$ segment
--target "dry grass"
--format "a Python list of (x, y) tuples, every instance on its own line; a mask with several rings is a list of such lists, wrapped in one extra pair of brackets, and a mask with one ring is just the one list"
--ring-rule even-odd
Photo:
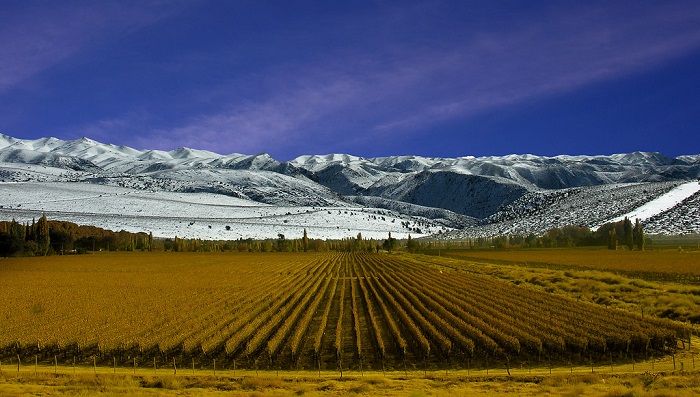
[(583, 267), (600, 270), (611, 270), (629, 272), (671, 273), (700, 275), (700, 251), (656, 250), (639, 251), (609, 250), (602, 248), (582, 248), (578, 249), (530, 249), (508, 250), (457, 250), (443, 251), (443, 254), (455, 257), (461, 257), (471, 259), (484, 259), (513, 262), (525, 264), (546, 264)]
[[(70, 321), (81, 321), (81, 329), (97, 331), (108, 342), (125, 344), (113, 323), (118, 317), (120, 326), (133, 326), (146, 344), (154, 324), (166, 324), (184, 313), (196, 313), (202, 320), (213, 314), (202, 311), (215, 301), (218, 309), (225, 310), (240, 296), (261, 285), (266, 278), (284, 277), (323, 255), (313, 254), (133, 254), (129, 253), (74, 257), (28, 258), (0, 260), (0, 317), (6, 328), (25, 339), (23, 343), (55, 337), (54, 332), (75, 330)], [(72, 368), (64, 366), (63, 375), (43, 374), (33, 376), (32, 363), (23, 362), (23, 373), (12, 375), (10, 362), (1, 363), (0, 396), (39, 395), (126, 395), (149, 396), (194, 395), (215, 396), (290, 395), (398, 395), (431, 396), (500, 394), (582, 396), (687, 396), (700, 394), (700, 376), (696, 373), (672, 372), (668, 357), (664, 363), (656, 362), (655, 371), (669, 371), (664, 375), (624, 374), (632, 369), (616, 365), (613, 374), (586, 374), (587, 368), (576, 368), (573, 375), (564, 367), (550, 377), (544, 367), (530, 375), (525, 369), (513, 370), (513, 376), (508, 378), (503, 369), (487, 375), (482, 371), (421, 374), (368, 374), (337, 377), (337, 373), (324, 373), (321, 378), (289, 371), (277, 377), (270, 373), (239, 370), (237, 375), (222, 370), (215, 377), (210, 369), (206, 375), (188, 376), (188, 368), (178, 369), (178, 376), (162, 375), (168, 370), (144, 376), (150, 363), (138, 363), (139, 376), (131, 376), (129, 368), (117, 369), (122, 372), (111, 376), (110, 360), (95, 375), (90, 372), (92, 362), (78, 363), (84, 369), (72, 377)], [(511, 265), (484, 265), (443, 258), (420, 259), (434, 265), (488, 274), (513, 283), (637, 313), (644, 307), (645, 314), (690, 319), (700, 312), (700, 287), (639, 279), (599, 270), (562, 269)], [(690, 370), (690, 360), (700, 360), (697, 356), (676, 356)], [(585, 255), (585, 250), (573, 250), (572, 257)], [(56, 319), (69, 319), (67, 326), (55, 323)], [(626, 255), (632, 252), (611, 252), (610, 255)], [(257, 277), (253, 283), (243, 275)], [(223, 289), (230, 295), (224, 297), (219, 295)], [(154, 320), (143, 322), (144, 315)], [(83, 316), (88, 310), (95, 315)], [(565, 255), (558, 258), (565, 264)]]
[[(273, 280), (283, 280), (286, 275), (303, 268), (314, 261), (324, 259), (324, 255), (286, 254), (212, 254), (142, 253), (109, 253), (104, 254), (34, 258), (0, 258), (0, 318), (3, 322), (3, 331), (0, 335), (0, 346), (5, 347), (18, 342), (23, 346), (54, 344), (60, 347), (75, 344), (82, 348), (93, 347), (99, 342), (101, 351), (137, 345), (147, 349), (170, 341), (162, 339), (167, 335), (157, 335), (161, 339), (154, 339), (153, 328), (166, 330), (176, 324), (184, 325), (184, 332), (194, 327), (183, 323), (183, 313), (189, 313), (188, 320), (201, 327), (220, 311), (228, 311), (242, 301), (241, 297), (255, 296), (260, 287)], [(176, 341), (183, 335), (172, 335), (170, 340)]]
[(697, 396), (700, 391), (700, 373), (689, 372), (605, 375), (601, 374), (569, 374), (524, 376), (489, 376), (408, 377), (376, 374), (363, 377), (354, 376), (339, 378), (326, 374), (321, 378), (289, 375), (278, 377), (270, 372), (259, 377), (227, 378), (206, 376), (148, 377), (121, 375), (100, 375), (84, 374), (76, 376), (31, 375), (15, 376), (6, 374), (0, 375), (0, 394), (4, 396), (48, 395), (56, 396), (314, 396), (358, 395), (407, 396), (481, 396), (485, 395), (554, 396), (630, 396), (651, 397), (674, 396)]
[[(427, 287), (419, 293), (430, 301), (433, 308), (457, 322), (465, 309), (448, 306), (457, 302), (465, 306), (477, 299), (495, 302), (528, 319), (547, 313), (554, 334), (561, 321), (579, 321), (581, 335), (608, 338), (620, 329), (631, 330), (627, 325), (645, 320), (582, 305), (505, 283), (494, 284), (490, 278), (457, 273), (447, 277), (411, 257), (380, 255), (361, 256), (342, 253), (243, 254), (219, 253), (111, 253), (65, 257), (7, 259), (0, 262), (0, 317), (3, 321), (3, 331), (0, 335), (0, 359), (16, 363), (15, 351), (21, 354), (22, 366), (32, 365), (35, 355), (44, 365), (55, 360), (67, 365), (75, 356), (80, 366), (92, 365), (94, 360), (103, 368), (114, 365), (124, 367), (159, 368), (170, 373), (176, 368), (187, 371), (193, 365), (214, 369), (216, 359), (220, 369), (238, 364), (238, 368), (293, 368), (292, 327), (312, 331), (299, 333), (299, 338), (315, 335), (321, 330), (328, 335), (343, 334), (341, 350), (346, 369), (356, 367), (358, 354), (348, 353), (362, 344), (367, 355), (372, 355), (372, 335), (361, 303), (358, 317), (339, 317), (340, 308), (349, 303), (333, 290), (328, 293), (320, 285), (328, 285), (332, 275), (345, 274), (342, 285), (363, 286), (346, 275), (383, 274), (372, 281), (372, 286), (382, 290), (383, 300), (388, 306), (383, 318), (391, 318), (397, 307), (413, 308), (407, 300), (399, 306), (393, 299), (408, 294), (410, 288)], [(527, 282), (548, 292), (592, 294), (585, 299), (603, 304), (614, 294), (632, 294), (644, 287), (630, 285), (620, 277), (604, 274), (588, 279), (557, 273), (517, 274), (518, 268), (493, 267), (514, 282)], [(419, 349), (409, 349), (408, 358), (401, 359), (395, 348), (382, 358), (388, 365), (418, 363), (430, 345), (446, 339), (437, 331)], [(337, 299), (329, 316), (336, 319), (325, 324), (300, 312), (311, 306), (312, 298), (316, 302)], [(320, 347), (324, 369), (335, 368), (333, 338), (326, 337)], [(313, 368), (311, 345), (298, 338), (307, 350), (296, 353), (296, 368)], [(479, 297), (460, 301), (465, 283), (482, 292)], [(426, 365), (439, 368), (445, 360), (439, 353), (428, 356)], [(594, 324), (607, 324), (617, 320), (620, 326), (604, 334)], [(674, 312), (689, 316), (692, 311), (690, 301), (674, 308)], [(456, 365), (464, 364), (467, 355), (453, 355), (452, 362)], [(359, 331), (348, 327), (355, 318), (366, 326)], [(454, 334), (459, 333), (447, 321), (438, 326)], [(505, 347), (517, 355), (521, 351), (518, 343)], [(518, 296), (531, 302), (526, 310), (521, 307)], [(677, 327), (666, 324), (663, 333), (677, 332)], [(389, 331), (381, 342), (389, 344)], [(490, 269), (479, 267), (478, 272), (489, 273)], [(505, 296), (512, 298), (508, 301), (498, 301)], [(700, 299), (691, 293), (689, 299)], [(488, 329), (486, 320), (481, 328)]]
[[(577, 300), (595, 303), (603, 306), (621, 309), (634, 313), (672, 319), (684, 322), (700, 323), (700, 285), (686, 284), (687, 279), (674, 282), (675, 273), (663, 273), (663, 269), (677, 268), (689, 272), (700, 272), (700, 253), (687, 253), (671, 251), (646, 251), (642, 252), (610, 251), (603, 249), (553, 249), (545, 250), (481, 251), (473, 250), (449, 251), (450, 258), (422, 257), (427, 261), (458, 269), (490, 275), (514, 283), (569, 297)], [(633, 271), (654, 268), (663, 276), (658, 279), (640, 279)], [(616, 260), (630, 260), (634, 258), (642, 258), (636, 267)], [(629, 270), (629, 272), (610, 272), (602, 269), (615, 267)], [(556, 266), (535, 265), (548, 263)], [(464, 258), (459, 261), (452, 258)]]

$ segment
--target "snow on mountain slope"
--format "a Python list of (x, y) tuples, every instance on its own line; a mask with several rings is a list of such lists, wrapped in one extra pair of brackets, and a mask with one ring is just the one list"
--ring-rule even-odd
[(49, 167), (42, 165), (15, 163), (8, 163), (0, 162), (0, 182), (26, 182), (30, 181), (43, 182), (68, 181), (74, 173), (63, 168)]
[(556, 190), (529, 192), (512, 203), (502, 207), (498, 212), (481, 222), (479, 226), (449, 232), (442, 238), (461, 238), (492, 237), (502, 235), (527, 235), (531, 233), (540, 235), (553, 228), (571, 225), (584, 226), (594, 229), (602, 224), (610, 222), (662, 196), (683, 183), (675, 181), (673, 182), (656, 182), (625, 184), (614, 184)]
[(477, 219), (458, 214), (451, 211), (440, 208), (422, 206), (375, 196), (348, 196), (347, 198), (358, 204), (369, 207), (388, 209), (403, 214), (427, 218), (451, 228), (455, 227), (460, 228), (476, 225), (478, 221)]
[(39, 152), (20, 148), (13, 148), (0, 150), (0, 162), (31, 164), (42, 165), (56, 168), (89, 171), (99, 171), (100, 169), (89, 160), (78, 157), (66, 156), (54, 153)]
[[(397, 156), (366, 158), (343, 154), (301, 156), (289, 162), (280, 162), (265, 153), (252, 155), (238, 154), (221, 155), (203, 150), (181, 148), (169, 151), (136, 149), (97, 142), (87, 138), (66, 141), (54, 138), (23, 140), (0, 134), (0, 181), (23, 182), (31, 181), (91, 184), (156, 194), (164, 193), (212, 194), (265, 206), (311, 208), (310, 215), (296, 217), (316, 225), (333, 224), (331, 214), (320, 214), (312, 208), (356, 208), (357, 204), (382, 207), (358, 211), (376, 216), (377, 211), (403, 212), (401, 224), (412, 224), (406, 231), (419, 229), (411, 219), (433, 219), (447, 228), (459, 227), (467, 230), (451, 233), (455, 237), (509, 232), (542, 233), (551, 225), (582, 224), (593, 226), (632, 212), (679, 184), (700, 177), (700, 154), (671, 158), (656, 152), (638, 152), (605, 156), (562, 156), (548, 157), (527, 154), (483, 157), (436, 158), (416, 156)], [(690, 198), (677, 197), (673, 200), (694, 203)], [(666, 218), (681, 215), (668, 209)], [(474, 219), (481, 220), (474, 227)]]
[[(313, 174), (313, 180), (343, 195), (370, 195), (448, 209), (462, 214), (479, 218), (485, 218), (494, 213), (499, 206), (507, 203), (511, 196), (504, 193), (513, 190), (514, 185), (520, 193), (542, 189), (562, 189), (581, 186), (591, 186), (615, 183), (626, 183), (689, 179), (700, 176), (700, 166), (694, 157), (688, 155), (678, 159), (671, 159), (659, 153), (635, 153), (607, 156), (565, 156), (547, 157), (531, 155), (512, 155), (496, 157), (427, 158), (418, 156), (396, 156), (380, 158), (366, 158), (338, 155), (314, 156), (302, 156), (292, 161), (297, 167), (304, 168)], [(462, 185), (466, 190), (454, 189), (454, 185), (447, 190), (426, 187), (425, 190), (441, 191), (440, 195), (421, 194), (417, 195), (406, 193), (413, 190), (417, 179), (423, 179), (420, 183), (437, 183), (430, 177), (424, 177), (431, 174), (443, 176), (451, 173), (454, 180), (464, 180), (466, 175), (475, 176)], [(471, 198), (468, 194), (471, 188), (479, 189), (486, 179), (490, 180), (489, 194), (496, 204)], [(470, 201), (467, 205), (457, 204), (461, 196)], [(452, 194), (457, 197), (440, 197), (445, 193)], [(490, 194), (497, 191), (504, 194)]]
[(426, 218), (406, 216), (389, 210), (357, 207), (325, 207), (265, 205), (257, 202), (212, 193), (182, 193), (138, 190), (120, 187), (80, 183), (0, 183), (0, 197), (4, 198), (0, 209), (0, 217), (26, 222), (45, 214), (50, 218), (118, 230), (153, 232), (154, 236), (217, 239), (231, 240), (241, 238), (276, 238), (280, 233), (290, 238), (301, 237), (305, 227), (310, 238), (351, 238), (361, 232), (365, 238), (385, 239), (390, 231), (396, 238), (404, 238), (411, 234), (416, 238), (448, 229)]
[(498, 179), (447, 171), (427, 171), (416, 174), (411, 174), (395, 183), (381, 186), (374, 185), (366, 190), (368, 195), (377, 196), (419, 205), (446, 209), (457, 213), (476, 218), (483, 218), (485, 214), (492, 214), (501, 206), (515, 200), (528, 190), (522, 186), (511, 182)]
[(311, 182), (268, 171), (253, 171), (203, 168), (198, 169), (181, 168), (152, 171), (137, 175), (125, 174), (85, 178), (86, 182), (137, 189), (178, 192), (208, 192), (247, 199), (266, 204), (289, 206), (295, 205), (308, 206), (347, 206), (348, 202), (327, 188)]
[(700, 234), (700, 191), (696, 191), (694, 194), (684, 199), (669, 209), (658, 213), (648, 218), (643, 222), (646, 234)]
[(638, 219), (643, 222), (652, 217), (667, 211), (692, 196), (700, 192), (700, 183), (696, 181), (692, 181), (677, 186), (664, 194), (625, 214), (609, 220), (611, 222), (618, 222), (626, 217), (633, 220)]

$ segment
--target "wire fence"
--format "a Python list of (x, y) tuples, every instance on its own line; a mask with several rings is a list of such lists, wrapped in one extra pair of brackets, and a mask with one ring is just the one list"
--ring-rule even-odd
[(8, 358), (0, 361), (0, 375), (37, 375), (41, 374), (72, 375), (91, 373), (96, 374), (178, 376), (250, 377), (254, 376), (315, 377), (335, 378), (344, 377), (380, 376), (413, 378), (420, 377), (442, 378), (457, 377), (510, 376), (570, 374), (592, 374), (666, 373), (677, 371), (696, 371), (700, 365), (698, 353), (685, 351), (673, 355), (639, 361), (627, 359), (617, 361), (612, 355), (609, 362), (597, 361), (585, 364), (580, 362), (575, 363), (551, 365), (547, 363), (532, 364), (528, 362), (510, 363), (496, 363), (486, 366), (482, 364), (472, 367), (429, 366), (423, 367), (419, 364), (409, 364), (401, 368), (393, 368), (384, 370), (355, 368), (317, 369), (302, 369), (294, 370), (270, 367), (260, 368), (238, 367), (236, 360), (217, 363), (215, 359), (205, 363), (200, 361), (179, 359), (139, 361), (135, 358), (118, 362), (116, 357), (111, 360), (93, 358), (91, 363), (76, 360), (67, 364), (64, 357), (61, 361), (55, 356), (53, 360), (41, 359), (37, 356)]

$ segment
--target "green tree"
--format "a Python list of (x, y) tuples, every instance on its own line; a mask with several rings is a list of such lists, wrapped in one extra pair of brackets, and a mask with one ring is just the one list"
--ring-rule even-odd
[(26, 235), (26, 228), (19, 223), (12, 219), (9, 230), (8, 253), (11, 256), (18, 256), (23, 254)]
[(615, 228), (611, 228), (608, 233), (608, 249), (612, 250), (616, 250), (617, 248), (617, 235), (616, 230)]
[(643, 251), (644, 249), (645, 239), (644, 235), (643, 228), (638, 218), (637, 218), (632, 232), (633, 236), (633, 242), (635, 246), (636, 246), (638, 250)]
[(284, 234), (279, 233), (278, 235), (277, 244), (277, 251), (280, 252), (289, 252), (291, 249), (290, 242), (285, 238)]
[(389, 232), (389, 234), (388, 239), (384, 241), (383, 246), (383, 247), (386, 251), (391, 252), (393, 251), (396, 245), (396, 239), (391, 237), (391, 232)]
[(44, 213), (40, 219), (37, 228), (37, 242), (38, 248), (37, 254), (42, 256), (46, 256), (48, 254), (50, 246), (50, 235), (48, 222), (46, 217)]
[(407, 243), (407, 250), (411, 253), (415, 253), (418, 249), (418, 245), (416, 241), (412, 239), (411, 235), (409, 233)]
[(632, 250), (634, 247), (633, 236), (633, 230), (632, 223), (626, 216), (623, 222), (623, 236), (622, 240), (624, 244), (628, 247), (629, 250)]
[(358, 233), (354, 242), (353, 243), (352, 251), (363, 251), (364, 249), (364, 241), (361, 233), (362, 232)]

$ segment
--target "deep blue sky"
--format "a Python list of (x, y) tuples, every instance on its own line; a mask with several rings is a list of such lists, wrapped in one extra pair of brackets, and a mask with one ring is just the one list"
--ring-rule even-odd
[(49, 136), (70, 139), (86, 136), (99, 141), (143, 149), (172, 149), (184, 146), (223, 153), (268, 153), (282, 161), (304, 154), (347, 153), (366, 157), (408, 154), (449, 157), (518, 154), (606, 154), (636, 151), (658, 151), (671, 156), (700, 153), (700, 1), (396, 1), (62, 1), (0, 0), (0, 133), (27, 139)]

